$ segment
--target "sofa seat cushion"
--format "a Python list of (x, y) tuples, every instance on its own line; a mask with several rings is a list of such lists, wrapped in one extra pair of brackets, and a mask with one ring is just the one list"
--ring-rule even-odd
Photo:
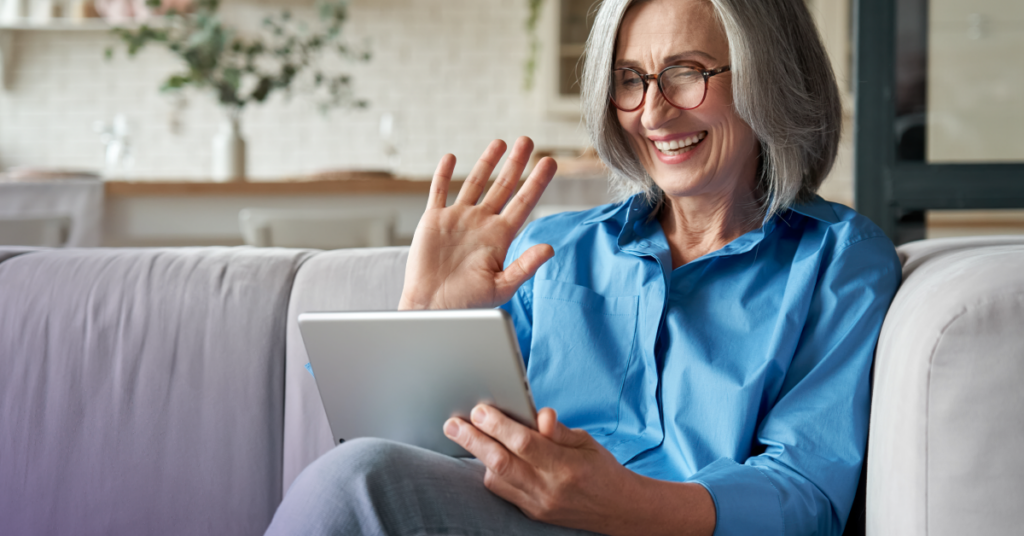
[(96, 535), (121, 534), (259, 534), (267, 527), (281, 497), (285, 312), (294, 274), (308, 251), (241, 248), (43, 250), (23, 254), (0, 262), (0, 535), (57, 534)]

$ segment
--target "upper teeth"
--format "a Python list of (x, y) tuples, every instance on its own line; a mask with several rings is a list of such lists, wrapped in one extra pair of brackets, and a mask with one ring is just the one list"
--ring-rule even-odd
[(706, 132), (701, 132), (699, 133), (685, 138), (670, 140), (672, 141), (655, 141), (653, 142), (657, 149), (661, 151), (669, 151), (692, 145), (702, 140), (706, 136)]

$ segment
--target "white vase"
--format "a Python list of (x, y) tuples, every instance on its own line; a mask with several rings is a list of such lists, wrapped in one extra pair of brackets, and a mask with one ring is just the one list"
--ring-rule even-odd
[(216, 182), (244, 181), (246, 174), (245, 165), (246, 153), (245, 142), (240, 134), (238, 113), (229, 113), (222, 125), (220, 130), (213, 140), (212, 149), (212, 179)]

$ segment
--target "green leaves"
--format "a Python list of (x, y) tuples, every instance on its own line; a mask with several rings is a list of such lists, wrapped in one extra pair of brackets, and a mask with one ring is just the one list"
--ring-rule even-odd
[(532, 87), (537, 66), (537, 60), (540, 48), (540, 43), (537, 33), (537, 29), (540, 16), (543, 5), (543, 0), (527, 0), (529, 11), (525, 24), (529, 40), (529, 44), (528, 55), (524, 63), (524, 89), (529, 91)]
[[(185, 71), (170, 75), (160, 87), (160, 91), (179, 91), (189, 88), (212, 89), (220, 103), (236, 111), (253, 102), (263, 102), (278, 89), (290, 95), (294, 89), (312, 94), (321, 111), (336, 107), (365, 108), (367, 101), (354, 98), (351, 77), (345, 73), (331, 74), (324, 72), (319, 63), (332, 53), (351, 61), (369, 61), (369, 47), (353, 48), (342, 40), (342, 27), (347, 18), (348, 0), (321, 0), (315, 5), (320, 25), (311, 29), (308, 23), (287, 10), (263, 18), (258, 35), (244, 36), (223, 23), (218, 14), (219, 0), (196, 0), (192, 12), (182, 13), (171, 10), (160, 16), (158, 24), (111, 30), (124, 45), (130, 57), (149, 45), (160, 43), (184, 63)], [(161, 6), (161, 0), (146, 0), (146, 5), (156, 10)], [(104, 55), (111, 58), (113, 51), (108, 48)]]
[(163, 84), (160, 89), (162, 91), (168, 91), (179, 90), (189, 85), (194, 83), (194, 81), (189, 74), (173, 74)]

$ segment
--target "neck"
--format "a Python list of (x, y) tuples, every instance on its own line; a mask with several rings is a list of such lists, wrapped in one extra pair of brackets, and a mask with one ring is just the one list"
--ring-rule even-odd
[(752, 188), (739, 187), (735, 190), (697, 197), (674, 197), (666, 195), (658, 216), (670, 248), (674, 269), (711, 252), (716, 251), (743, 234), (760, 226), (760, 206)]

